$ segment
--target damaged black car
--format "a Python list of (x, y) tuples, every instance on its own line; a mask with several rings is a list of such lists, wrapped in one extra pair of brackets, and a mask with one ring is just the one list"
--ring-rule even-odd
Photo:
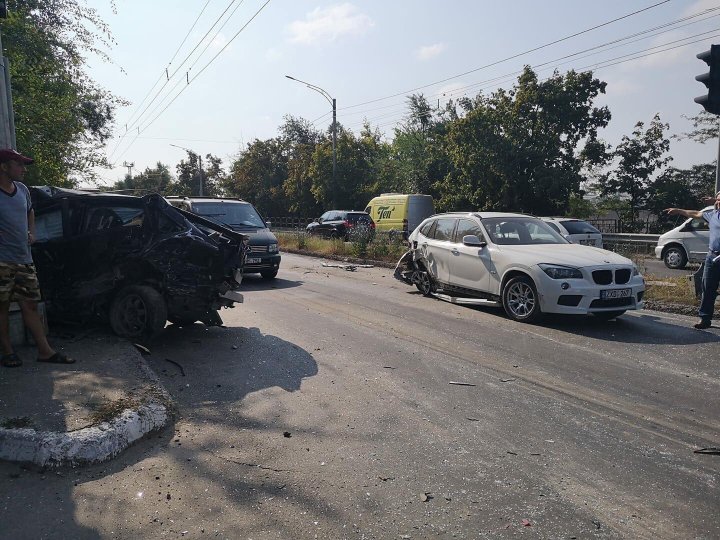
[(236, 291), (242, 279), (242, 270), (249, 240), (247, 236), (196, 215), (176, 209), (156, 194), (139, 197), (46, 187), (32, 187), (31, 191), (35, 212), (35, 242), (31, 249), (50, 319), (81, 323), (98, 318), (109, 323), (116, 334), (131, 338), (148, 338), (163, 328), (167, 321), (184, 325), (200, 320), (209, 325), (222, 325), (218, 310), (242, 301), (242, 295)]

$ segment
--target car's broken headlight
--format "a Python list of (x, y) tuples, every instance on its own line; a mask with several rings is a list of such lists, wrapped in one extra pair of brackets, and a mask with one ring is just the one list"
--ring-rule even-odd
[(539, 264), (539, 266), (551, 279), (582, 279), (583, 277), (581, 272), (578, 268), (546, 264)]
[(274, 243), (268, 245), (268, 252), (271, 253), (277, 253), (278, 251), (278, 244)]

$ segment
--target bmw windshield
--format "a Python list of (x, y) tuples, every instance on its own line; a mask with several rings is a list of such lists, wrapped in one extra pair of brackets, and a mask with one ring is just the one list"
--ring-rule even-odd
[(570, 243), (541, 220), (529, 217), (508, 217), (506, 218), (487, 218), (482, 220), (482, 223), (488, 233), (492, 242), (497, 245), (526, 245), (549, 244), (566, 244)]
[(266, 226), (261, 218), (252, 205), (246, 203), (232, 202), (219, 202), (199, 202), (193, 203), (193, 211), (197, 214), (234, 228), (242, 227), (257, 228), (265, 228)]

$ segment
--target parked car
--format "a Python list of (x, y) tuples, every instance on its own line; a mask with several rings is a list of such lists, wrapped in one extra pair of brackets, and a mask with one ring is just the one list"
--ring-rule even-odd
[(409, 232), (413, 231), (424, 219), (434, 214), (434, 205), (432, 196), (420, 194), (383, 193), (369, 202), (365, 210), (375, 222), (378, 231), (401, 234), (403, 238), (407, 238)]
[(365, 212), (359, 211), (331, 210), (324, 213), (306, 227), (306, 232), (311, 235), (315, 235), (333, 239), (335, 238), (347, 241), (351, 240), (352, 235), (356, 233), (368, 234), (372, 239), (375, 231), (375, 224), (371, 217)]
[(86, 192), (53, 188), (31, 188), (35, 211), (36, 240), (32, 249), (43, 296), (47, 305), (49, 315), (81, 322), (96, 317), (106, 320), (118, 335), (133, 338), (149, 337), (164, 327), (166, 322), (187, 323), (200, 320), (209, 325), (222, 324), (217, 310), (242, 301), (242, 295), (234, 291), (241, 282), (248, 237), (206, 219), (176, 210), (157, 194), (141, 197)]
[(258, 273), (265, 279), (274, 279), (278, 274), (281, 258), (279, 251), (277, 238), (269, 229), (269, 224), (265, 222), (252, 204), (241, 199), (225, 198), (191, 197), (166, 197), (172, 206), (203, 216), (249, 236), (249, 251), (243, 270), (245, 274)]
[[(684, 269), (689, 261), (696, 262), (702, 262), (706, 258), (709, 246), (709, 230), (708, 223), (702, 218), (688, 218), (678, 226), (660, 236), (655, 251), (656, 258), (663, 260), (667, 267), (673, 269)], [(710, 206), (703, 209), (704, 212), (710, 210), (714, 207)]]
[(509, 317), (518, 321), (535, 321), (544, 313), (592, 314), (604, 319), (609, 319), (622, 315), (625, 311), (642, 308), (645, 288), (644, 280), (631, 260), (611, 252), (569, 242), (542, 220), (521, 214), (482, 212), (440, 214), (425, 220), (409, 237), (410, 248), (397, 265), (395, 277), (408, 284), (414, 284), (425, 296), (438, 295), (457, 303), (502, 306)]
[(602, 233), (591, 224), (586, 221), (574, 218), (542, 217), (541, 219), (547, 223), (551, 228), (573, 243), (598, 247), (603, 249)]

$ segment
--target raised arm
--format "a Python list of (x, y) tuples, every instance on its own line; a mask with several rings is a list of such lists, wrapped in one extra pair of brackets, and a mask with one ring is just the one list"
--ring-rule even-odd
[(685, 217), (694, 218), (701, 218), (703, 214), (701, 210), (692, 210), (676, 208), (668, 208), (663, 211), (669, 215), (680, 215)]

